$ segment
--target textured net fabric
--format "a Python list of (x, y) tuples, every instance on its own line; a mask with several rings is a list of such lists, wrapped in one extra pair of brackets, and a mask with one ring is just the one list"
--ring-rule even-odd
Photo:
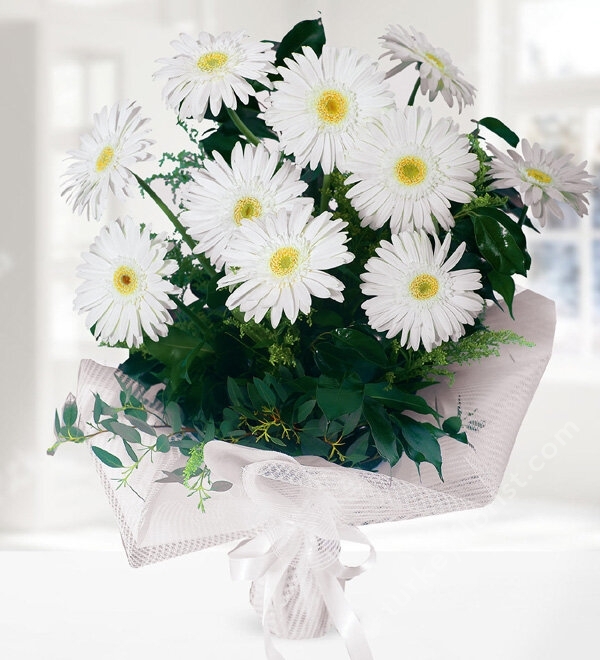
[[(452, 388), (443, 383), (426, 389), (422, 394), (445, 417), (461, 414), (470, 444), (442, 438), (443, 483), (431, 465), (422, 463), (420, 476), (413, 462), (403, 459), (392, 469), (384, 463), (376, 474), (334, 465), (316, 457), (303, 457), (297, 460), (281, 454), (219, 442), (207, 443), (205, 457), (214, 478), (229, 480), (234, 485), (229, 491), (213, 493), (203, 514), (180, 483), (156, 483), (166, 472), (185, 465), (185, 458), (176, 450), (154, 456), (154, 462), (143, 461), (130, 480), (133, 489), (116, 488), (116, 472), (93, 459), (115, 512), (129, 562), (136, 567), (234, 540), (246, 538), (265, 530), (281, 530), (282, 523), (288, 524), (292, 534), (297, 534), (297, 548), (266, 617), (270, 630), (280, 636), (295, 638), (324, 634), (330, 622), (313, 575), (338, 560), (340, 528), (426, 516), (483, 506), (492, 500), (499, 488), (517, 433), (550, 357), (555, 323), (554, 302), (530, 291), (523, 291), (514, 298), (515, 321), (495, 307), (489, 310), (485, 324), (494, 329), (511, 329), (535, 343), (535, 347), (503, 346), (500, 358), (490, 357), (472, 365), (455, 367), (456, 378)], [(93, 393), (98, 392), (107, 403), (118, 405), (119, 388), (113, 370), (84, 360), (80, 373), (78, 396), (82, 420), (92, 419)], [(259, 614), (263, 610), (264, 579), (257, 579), (250, 597)], [(121, 457), (125, 465), (130, 462), (119, 441), (99, 440), (94, 442)], [(152, 406), (154, 392), (137, 392)], [(282, 538), (281, 531), (273, 536), (275, 551)]]

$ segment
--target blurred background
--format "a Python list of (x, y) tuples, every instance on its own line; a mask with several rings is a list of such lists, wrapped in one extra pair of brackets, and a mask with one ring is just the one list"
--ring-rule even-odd
[[(357, 0), (254, 0), (0, 0), (0, 57), (2, 73), (0, 188), (2, 192), (2, 233), (0, 237), (0, 365), (0, 548), (118, 547), (118, 538), (112, 514), (84, 448), (65, 445), (52, 460), (44, 452), (53, 441), (53, 413), (76, 386), (79, 360), (89, 358), (115, 366), (125, 357), (122, 351), (98, 348), (72, 307), (77, 263), (99, 230), (99, 225), (72, 214), (57, 192), (67, 150), (78, 147), (79, 136), (90, 129), (93, 112), (120, 99), (137, 100), (151, 119), (157, 154), (184, 148), (187, 139), (161, 101), (161, 87), (151, 80), (157, 58), (173, 54), (169, 42), (181, 32), (246, 30), (253, 38), (279, 40), (297, 21), (322, 15), (329, 44), (356, 47), (378, 58), (378, 38), (389, 24), (415, 25), (434, 45), (445, 48), (478, 91), (477, 102), (459, 117), (439, 97), (434, 104), (437, 115), (453, 115), (465, 131), (473, 128), (470, 119), (493, 115), (543, 147), (574, 153), (595, 174), (600, 173), (600, 48), (597, 35), (600, 5), (593, 0), (379, 0), (366, 4)], [(412, 548), (459, 547), (504, 548), (600, 548), (600, 442), (596, 409), (600, 399), (600, 192), (595, 191), (588, 218), (571, 215), (537, 235), (530, 234), (534, 265), (528, 286), (556, 300), (559, 318), (554, 356), (520, 433), (500, 499), (483, 514), (475, 512), (402, 524), (402, 546)], [(127, 213), (158, 225), (163, 219), (150, 201), (135, 198), (126, 208), (112, 201), (105, 220)], [(393, 80), (400, 101), (407, 100), (415, 78), (412, 67)], [(398, 527), (391, 524), (373, 532), (384, 543), (393, 544)], [(460, 522), (472, 523), (466, 535)], [(147, 176), (152, 165), (138, 172)]]

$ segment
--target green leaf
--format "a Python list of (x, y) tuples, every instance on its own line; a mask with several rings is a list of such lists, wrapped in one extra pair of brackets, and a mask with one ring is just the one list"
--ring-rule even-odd
[(125, 414), (130, 417), (133, 417), (145, 421), (147, 418), (147, 413), (145, 410), (137, 408), (128, 408), (125, 410)]
[(198, 353), (213, 353), (212, 349), (207, 345), (203, 343), (201, 339), (187, 333), (176, 327), (171, 326), (168, 335), (160, 338), (157, 342), (146, 339), (144, 342), (144, 348), (150, 355), (166, 365), (171, 366), (181, 363), (189, 354), (194, 351)]
[(132, 427), (111, 419), (100, 421), (100, 425), (110, 432), (122, 438), (128, 442), (136, 444), (141, 444), (141, 438), (140, 434), (136, 429)]
[(504, 227), (511, 235), (520, 249), (523, 255), (524, 268), (527, 270), (531, 267), (531, 258), (527, 250), (527, 244), (526, 237), (521, 226), (505, 213), (497, 208), (491, 207), (482, 207), (472, 210), (472, 213), (479, 216), (492, 218)]
[(362, 388), (357, 387), (355, 384), (346, 380), (340, 384), (335, 380), (322, 376), (319, 380), (316, 392), (316, 399), (319, 406), (326, 417), (330, 420), (335, 419), (343, 415), (351, 413), (358, 409), (362, 405), (363, 395)]
[(213, 419), (210, 419), (205, 425), (203, 429), (203, 436), (205, 441), (215, 440), (216, 427)]
[(319, 326), (338, 328), (343, 326), (344, 322), (342, 316), (336, 312), (326, 309), (322, 309), (313, 311), (311, 317), (313, 324)]
[(85, 438), (83, 431), (77, 427), (72, 426), (70, 427), (66, 427), (68, 434), (70, 440), (77, 442), (82, 442)]
[(301, 433), (300, 437), (302, 454), (305, 455), (312, 455), (327, 458), (331, 450), (331, 446), (329, 445), (321, 439), (308, 433)]
[(236, 143), (240, 141), (239, 135), (239, 131), (216, 130), (203, 139), (202, 144), (206, 152), (211, 154), (216, 151), (220, 154), (229, 162), (232, 151)]
[(472, 213), (472, 218), (477, 245), (482, 255), (489, 263), (493, 269), (503, 274), (510, 275), (517, 273), (526, 275), (524, 254), (512, 234), (508, 229), (489, 214), (482, 214)]
[(323, 341), (317, 343), (314, 350), (314, 357), (316, 365), (321, 373), (342, 378), (344, 374), (348, 371), (348, 365), (349, 359), (348, 351), (341, 346), (336, 346), (329, 342)]
[(362, 406), (355, 411), (344, 416), (343, 420), (344, 424), (342, 431), (342, 435), (346, 436), (353, 432), (359, 423), (362, 416)]
[(255, 411), (259, 410), (263, 407), (264, 403), (256, 388), (253, 383), (248, 383), (246, 387), (248, 394), (252, 407)]
[(96, 446), (92, 446), (91, 448), (94, 453), (100, 461), (109, 467), (116, 468), (120, 468), (124, 467), (121, 461), (118, 457), (107, 451), (101, 448)]
[[(155, 428), (142, 419), (141, 420), (138, 416), (131, 413), (135, 412), (131, 410), (124, 413), (125, 418), (129, 421), (132, 426), (136, 428), (140, 431), (147, 434), (152, 436), (156, 436), (156, 432)], [(134, 411), (136, 412), (140, 412), (142, 411)]]
[(356, 463), (366, 458), (369, 447), (369, 441), (370, 433), (366, 432), (362, 434), (350, 445), (346, 451), (346, 456), (352, 463)]
[(284, 64), (284, 59), (291, 56), (294, 52), (300, 52), (303, 46), (307, 46), (313, 49), (319, 57), (326, 40), (321, 18), (313, 20), (306, 20), (298, 23), (284, 36), (277, 50), (275, 65), (280, 66)]
[(116, 417), (118, 413), (117, 409), (114, 408), (102, 400), (99, 394), (95, 394), (94, 411), (94, 420), (96, 424), (99, 422), (99, 418), (104, 415), (105, 416)]
[(168, 436), (162, 434), (157, 437), (156, 444), (156, 451), (164, 453), (168, 453), (171, 447)]
[(400, 457), (397, 445), (397, 438), (393, 430), (390, 419), (382, 405), (373, 402), (367, 399), (363, 405), (363, 412), (370, 429), (376, 448), (383, 459), (389, 462), (391, 466), (395, 465), (398, 461)]
[(180, 433), (182, 426), (182, 421), (181, 410), (179, 406), (175, 401), (170, 401), (166, 407), (165, 413), (167, 420), (175, 433)]
[(141, 401), (135, 397), (136, 396), (131, 395), (128, 401), (128, 405), (133, 407), (136, 411), (137, 412), (143, 412), (143, 407), (144, 407)]
[(128, 455), (134, 463), (137, 463), (138, 459), (137, 455), (133, 448), (131, 446), (127, 441), (123, 439), (123, 443)]
[(61, 427), (61, 424), (58, 412), (58, 410), (55, 410), (54, 427), (56, 436), (57, 435), (59, 435)]
[(520, 140), (516, 133), (515, 133), (502, 122), (496, 118), (492, 117), (486, 117), (479, 120), (477, 123), (483, 126), (501, 138), (514, 148), (518, 146)]
[(77, 419), (78, 411), (77, 405), (75, 400), (71, 394), (64, 405), (62, 414), (63, 418), (63, 422), (65, 426), (69, 427), (74, 425)]
[(406, 416), (400, 416), (399, 420), (401, 424), (402, 432), (402, 437), (401, 441), (408, 457), (412, 460), (419, 466), (423, 462), (427, 462), (433, 465), (436, 469), (441, 480), (443, 480), (441, 471), (442, 463), (441, 449), (438, 440), (427, 426)]
[(95, 424), (99, 424), (98, 423), (102, 414), (103, 408), (103, 402), (99, 394), (95, 393), (95, 399), (93, 413), (93, 419)]
[(440, 414), (426, 402), (425, 399), (419, 396), (405, 392), (384, 382), (378, 383), (369, 383), (365, 385), (364, 392), (365, 396), (369, 397), (391, 408), (402, 411), (410, 410), (420, 414), (431, 415), (438, 419)]
[(366, 360), (380, 366), (387, 366), (387, 358), (384, 350), (380, 342), (372, 336), (351, 328), (338, 328), (331, 333), (339, 341), (355, 351)]
[(245, 397), (244, 397), (240, 388), (237, 383), (232, 377), (227, 377), (227, 389), (230, 401), (233, 405), (237, 407), (246, 407), (246, 402)]
[(514, 319), (512, 308), (513, 301), (515, 293), (515, 284), (513, 279), (510, 275), (506, 275), (493, 270), (487, 274), (488, 279), (494, 290), (498, 292), (502, 296), (506, 303), (511, 317)]
[(446, 419), (442, 424), (442, 428), (448, 435), (452, 437), (460, 432), (462, 425), (462, 419), (458, 416), (454, 416)]
[(316, 391), (317, 382), (317, 378), (306, 376), (294, 379), (290, 384), (292, 386), (293, 390), (314, 396)]
[(325, 433), (327, 426), (327, 420), (324, 416), (319, 419), (311, 419), (305, 424), (303, 428), (303, 432), (318, 437), (322, 437)]
[[(178, 440), (170, 440), (170, 446), (175, 447), (182, 449), (192, 449), (198, 445), (198, 441), (188, 437), (184, 437)], [(241, 432), (242, 434), (245, 432)]]
[(299, 405), (296, 412), (295, 418), (298, 423), (305, 421), (314, 408), (316, 404), (316, 399), (310, 399)]
[(263, 400), (269, 407), (274, 407), (276, 404), (276, 397), (272, 390), (260, 379), (254, 376), (253, 382), (259, 395)]

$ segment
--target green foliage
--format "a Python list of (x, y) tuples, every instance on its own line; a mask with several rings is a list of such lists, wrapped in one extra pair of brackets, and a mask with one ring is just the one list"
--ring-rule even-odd
[(91, 448), (93, 452), (103, 463), (109, 467), (116, 468), (120, 468), (124, 467), (122, 461), (118, 457), (111, 453), (101, 448), (96, 446), (92, 446)]
[(486, 117), (477, 121), (478, 125), (483, 126), (500, 137), (512, 147), (515, 148), (518, 146), (520, 140), (517, 134), (515, 133), (502, 122), (498, 119), (493, 117)]
[(477, 200), (483, 198), (487, 194), (487, 176), (490, 168), (489, 165), (490, 157), (481, 145), (478, 128), (467, 136), (471, 146), (471, 150), (477, 157), (479, 164), (476, 178), (473, 184), (477, 195), (472, 202), (467, 203), (460, 212), (462, 212)]
[(525, 275), (530, 265), (530, 258), (526, 250), (526, 241), (522, 229), (503, 212), (495, 208), (482, 207), (472, 211), (471, 216), (474, 228), (476, 242), (481, 254), (495, 271), (508, 276), (515, 274)]
[(283, 65), (285, 58), (291, 57), (292, 53), (301, 52), (303, 45), (312, 48), (319, 57), (326, 39), (321, 19), (320, 19), (302, 21), (294, 26), (283, 38), (277, 49), (277, 54), (275, 64), (279, 66)]
[(470, 334), (463, 337), (455, 342), (450, 341), (442, 344), (428, 353), (422, 353), (415, 357), (410, 368), (403, 375), (408, 379), (426, 379), (432, 376), (446, 376), (453, 380), (453, 372), (447, 368), (454, 364), (458, 365), (469, 364), (487, 358), (500, 356), (500, 347), (508, 345), (517, 345), (530, 347), (534, 345), (521, 336), (509, 330), (492, 330), (481, 327)]
[(199, 498), (198, 503), (198, 508), (205, 512), (205, 501), (210, 498), (211, 483), (210, 480), (210, 471), (204, 463), (204, 443), (200, 443), (192, 449), (182, 473), (183, 479), (183, 483), (190, 491), (189, 495), (197, 494)]

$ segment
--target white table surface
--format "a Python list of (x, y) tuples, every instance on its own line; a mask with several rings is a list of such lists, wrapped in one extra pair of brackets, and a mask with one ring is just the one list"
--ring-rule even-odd
[[(264, 659), (262, 632), (257, 618), (247, 601), (247, 585), (230, 581), (224, 546), (139, 569), (130, 569), (122, 551), (4, 551), (0, 553), (0, 658), (6, 660), (156, 660), (186, 658), (230, 660)], [(366, 631), (376, 660), (539, 660), (597, 657), (600, 607), (600, 551), (403, 551), (380, 550), (376, 567), (350, 583), (346, 592)], [(347, 659), (343, 643), (334, 631), (319, 640), (277, 642), (287, 660)]]

